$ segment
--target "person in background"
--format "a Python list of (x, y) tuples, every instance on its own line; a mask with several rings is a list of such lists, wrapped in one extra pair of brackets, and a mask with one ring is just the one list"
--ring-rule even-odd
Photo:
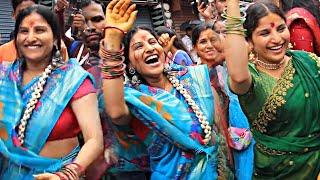
[[(17, 17), (14, 33), (15, 37), (15, 44), (22, 57), (11, 63), (1, 63), (0, 83), (0, 105), (0, 179), (38, 179), (79, 179), (84, 173), (86, 169), (103, 150), (102, 132), (98, 110), (96, 90), (93, 85), (94, 81), (72, 58), (66, 62), (62, 58), (60, 52), (61, 37), (56, 15), (48, 8), (40, 5), (34, 5), (21, 11)], [(84, 141), (81, 147), (78, 137), (82, 134)]]
[(188, 52), (181, 40), (177, 35), (175, 31), (166, 27), (162, 26), (158, 28), (157, 29), (157, 34), (159, 37), (158, 41), (160, 41), (163, 39), (161, 38), (160, 38), (162, 34), (168, 34), (164, 36), (170, 36), (168, 37), (163, 37), (166, 38), (171, 38), (175, 37), (172, 47), (168, 50), (170, 54), (168, 58), (170, 59), (169, 62), (169, 64), (173, 63), (185, 66), (188, 66), (193, 65), (193, 61), (192, 60), (187, 52)]
[(187, 27), (186, 26), (185, 33), (185, 34), (181, 39), (182, 42), (187, 51), (186, 52), (190, 55), (192, 59), (194, 64), (196, 64), (198, 60), (198, 57), (197, 57), (195, 52), (193, 51), (193, 47), (191, 39), (192, 30), (192, 26), (191, 25)]
[[(320, 81), (319, 77), (320, 63), (319, 57), (314, 54), (302, 51), (292, 51), (287, 49), (290, 41), (290, 32), (286, 24), (286, 18), (283, 12), (271, 2), (259, 1), (249, 6), (246, 12), (246, 17), (240, 16), (239, 0), (227, 0), (227, 20), (226, 45), (225, 52), (228, 71), (230, 76), (229, 81), (229, 87), (234, 93), (238, 94), (241, 106), (248, 118), (256, 144), (254, 150), (254, 172), (253, 179), (316, 179), (320, 171), (320, 110)], [(246, 39), (252, 51), (249, 56)]]
[[(199, 57), (201, 64), (208, 65), (211, 85), (218, 98), (216, 98), (223, 108), (218, 109), (216, 112), (220, 118), (216, 122), (221, 133), (224, 134), (225, 140), (229, 146), (225, 146), (225, 151), (229, 153), (230, 159), (234, 159), (235, 174), (237, 179), (251, 179), (253, 168), (253, 150), (254, 142), (251, 138), (252, 136), (249, 130), (249, 124), (246, 117), (242, 111), (239, 102), (238, 97), (230, 91), (227, 85), (227, 80), (228, 74), (224, 62), (225, 58), (224, 49), (224, 36), (219, 34), (213, 30), (212, 24), (208, 23), (204, 23), (195, 27), (192, 34), (192, 40), (195, 51)], [(238, 136), (242, 133), (241, 137)]]
[[(14, 40), (12, 40), (0, 46), (0, 63), (3, 61), (7, 61), (11, 62), (15, 60), (18, 56), (17, 50), (16, 49)], [(37, 3), (37, 0), (12, 0), (11, 3), (13, 8), (12, 19), (16, 20), (16, 18), (20, 12), (21, 11), (26, 8), (31, 6)]]
[(310, 52), (315, 53), (320, 57), (320, 25), (319, 27), (320, 19), (320, 2), (316, 0), (302, 1), (304, 0), (292, 0), (288, 1), (282, 1), (281, 8), (286, 12), (287, 22), (291, 36), (290, 37), (290, 41), (292, 45), (292, 48), (298, 50), (302, 50)]

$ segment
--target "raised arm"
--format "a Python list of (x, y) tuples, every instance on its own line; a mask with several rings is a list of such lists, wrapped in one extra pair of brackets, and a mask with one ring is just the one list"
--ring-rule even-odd
[(243, 21), (241, 23), (241, 17), (239, 5), (239, 0), (227, 0), (227, 14), (225, 15), (227, 19), (227, 23), (226, 27), (227, 31), (226, 40), (225, 53), (227, 65), (229, 76), (230, 74), (230, 86), (231, 90), (238, 94), (243, 94), (249, 91), (252, 81), (251, 76), (248, 67), (248, 54), (247, 45), (244, 34), (243, 30), (244, 30), (242, 25)]
[[(103, 42), (100, 46), (101, 67), (102, 71), (103, 81), (103, 90), (106, 110), (107, 114), (112, 118), (113, 123), (121, 125), (129, 123), (131, 117), (127, 106), (124, 99), (124, 87), (123, 83), (124, 79), (122, 75), (124, 72), (124, 65), (122, 59), (116, 56), (121, 55), (121, 43), (124, 37), (124, 33), (131, 29), (133, 25), (136, 18), (137, 13), (135, 4), (131, 4), (131, 0), (112, 0), (108, 5), (106, 12), (106, 21), (105, 36)], [(110, 55), (102, 55), (102, 51)], [(110, 67), (108, 69), (104, 67)]]

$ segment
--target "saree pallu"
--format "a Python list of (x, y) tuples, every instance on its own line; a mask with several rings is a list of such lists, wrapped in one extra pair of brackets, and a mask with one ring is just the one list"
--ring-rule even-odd
[[(152, 174), (150, 179), (217, 179), (219, 170), (219, 177), (225, 177), (225, 179), (233, 179), (233, 173), (226, 167), (226, 159), (219, 158), (224, 156), (220, 148), (220, 137), (214, 125), (214, 102), (207, 67), (205, 66), (185, 67), (172, 65), (172, 73), (178, 78), (180, 82), (192, 97), (207, 118), (208, 122), (213, 128), (212, 135), (212, 139), (207, 146), (201, 144), (201, 137), (203, 137), (203, 133), (197, 118), (182, 96), (173, 88), (170, 93), (161, 89), (141, 84), (137, 86), (129, 86), (125, 87), (125, 99), (132, 115), (151, 130), (145, 132), (142, 141), (148, 156)], [(134, 138), (134, 133), (129, 135)], [(125, 154), (121, 151), (120, 154)]]
[(241, 104), (250, 121), (256, 143), (255, 148), (255, 166), (254, 179), (316, 179), (320, 171), (320, 140), (320, 78), (319, 74), (320, 66), (319, 58), (313, 54), (300, 51), (290, 51), (286, 54), (292, 57), (285, 69), (280, 79), (277, 80), (262, 72), (257, 71), (252, 63), (250, 69), (253, 79), (253, 85), (247, 94), (240, 97)]
[(81, 148), (76, 147), (70, 154), (62, 158), (57, 159), (42, 157), (39, 154), (58, 119), (72, 97), (85, 79), (90, 75), (85, 71), (72, 59), (66, 64), (52, 71), (47, 81), (40, 99), (33, 111), (32, 115), (28, 122), (27, 128), (25, 132), (25, 142), (23, 147), (19, 146), (17, 135), (15, 128), (18, 126), (26, 105), (31, 96), (34, 87), (40, 77), (36, 78), (22, 88), (21, 84), (22, 80), (22, 66), (23, 60), (16, 60), (12, 65), (1, 64), (0, 69), (0, 157), (1, 161), (0, 172), (1, 179), (33, 179), (32, 175), (45, 172), (54, 172), (61, 168), (63, 164), (73, 159)]
[[(233, 127), (245, 129), (250, 129), (249, 123), (247, 118), (241, 108), (239, 103), (238, 96), (232, 93), (229, 88), (227, 84), (228, 78), (228, 73), (225, 64), (219, 65), (210, 70), (210, 79), (216, 81), (221, 87), (228, 99), (227, 105), (223, 104), (222, 107), (227, 107), (224, 113), (227, 113), (229, 127)], [(244, 180), (251, 180), (253, 172), (253, 159), (254, 161), (253, 151), (255, 142), (253, 138), (249, 142), (249, 146), (240, 150), (233, 149), (232, 153), (234, 162), (235, 176), (237, 179)], [(233, 140), (236, 140), (240, 141), (237, 138)], [(230, 131), (228, 134), (229, 135)]]

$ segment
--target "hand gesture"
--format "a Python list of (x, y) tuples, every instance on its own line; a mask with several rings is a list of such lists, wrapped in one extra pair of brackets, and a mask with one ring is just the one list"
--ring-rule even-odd
[[(105, 22), (106, 20), (106, 26), (110, 26), (118, 28), (124, 31), (125, 32), (129, 31), (132, 27), (135, 21), (138, 12), (139, 11), (135, 10), (136, 6), (135, 4), (129, 5), (131, 4), (131, 0), (113, 0), (108, 4), (106, 12), (106, 17)], [(113, 30), (115, 29), (111, 29), (109, 30)]]
[(57, 0), (57, 2), (55, 6), (55, 9), (58, 11), (62, 11), (66, 9), (69, 5), (69, 4), (68, 0)]
[(169, 34), (167, 33), (163, 33), (165, 34), (161, 34), (161, 35), (158, 39), (159, 44), (162, 46), (166, 54), (172, 49), (174, 41), (176, 38), (176, 36), (175, 35), (170, 38)]
[(205, 20), (206, 21), (214, 19), (218, 16), (217, 15), (214, 11), (214, 8), (210, 2), (207, 6), (202, 2), (200, 5), (199, 1), (197, 5), (198, 10), (201, 15)]
[(85, 17), (80, 13), (78, 13), (70, 15), (73, 17), (72, 26), (73, 27), (79, 28), (77, 29), (81, 32), (86, 29), (87, 25), (85, 21)]
[(34, 175), (35, 180), (60, 180), (60, 177), (55, 174), (49, 173), (41, 173), (43, 174)]

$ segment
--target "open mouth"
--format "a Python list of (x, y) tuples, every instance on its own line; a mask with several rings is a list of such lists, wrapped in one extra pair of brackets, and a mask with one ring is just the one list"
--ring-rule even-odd
[(282, 50), (283, 46), (284, 48), (285, 43), (282, 44), (277, 46), (269, 47), (267, 48), (270, 50), (274, 51), (278, 51)]
[(40, 45), (25, 45), (25, 47), (32, 50), (37, 49), (41, 47)]
[(152, 55), (150, 56), (145, 59), (145, 63), (148, 64), (154, 64), (159, 62), (159, 56), (157, 55)]

